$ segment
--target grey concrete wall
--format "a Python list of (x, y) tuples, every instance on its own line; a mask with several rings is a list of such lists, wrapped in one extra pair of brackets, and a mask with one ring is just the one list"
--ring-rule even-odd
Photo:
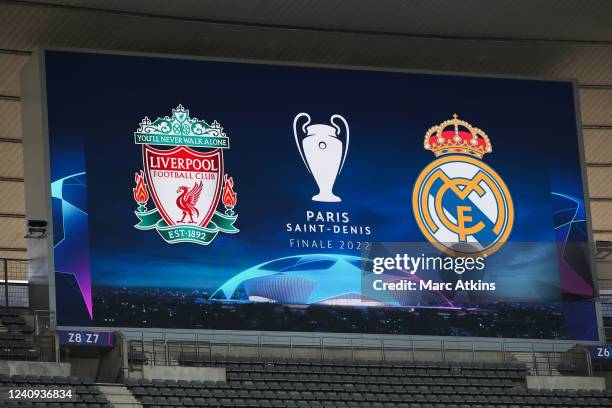
[(31, 362), (13, 361), (0, 361), (0, 373), (11, 375), (26, 375), (49, 376), (61, 376), (66, 377), (71, 375), (71, 365), (67, 363)]
[(532, 389), (563, 389), (586, 390), (605, 390), (605, 379), (601, 377), (584, 377), (562, 376), (527, 376), (527, 388)]
[(116, 383), (121, 381), (122, 373), (122, 358), (120, 348), (120, 346), (116, 346), (105, 354), (100, 360), (96, 377), (96, 382), (111, 383)]
[(599, 371), (595, 374), (598, 376), (600, 376), (604, 378), (605, 379), (606, 387), (608, 390), (612, 389), (612, 372), (610, 371), (603, 372)]
[(218, 381), (226, 381), (226, 372), (225, 368), (215, 367), (192, 367), (170, 366), (143, 366), (142, 372), (138, 371), (130, 371), (130, 378), (151, 379), (162, 379), (185, 380)]
[(86, 377), (95, 380), (100, 362), (98, 358), (78, 358), (70, 357), (65, 360), (71, 365), (71, 375), (83, 378)]
[[(262, 346), (260, 356), (260, 349), (255, 345), (232, 345), (229, 349), (225, 346), (212, 346), (211, 351), (213, 356), (255, 357), (284, 358), (308, 358), (374, 360), (403, 361), (441, 361), (445, 359), (453, 361), (504, 361), (503, 353), (495, 351), (446, 350), (444, 355), (438, 350), (415, 349), (413, 353), (412, 349), (385, 349), (383, 355), (383, 350), (379, 348), (341, 347), (332, 347), (326, 346), (322, 353), (321, 347), (314, 346), (310, 347), (298, 346), (290, 347), (284, 346)], [(505, 353), (507, 359), (510, 353)]]

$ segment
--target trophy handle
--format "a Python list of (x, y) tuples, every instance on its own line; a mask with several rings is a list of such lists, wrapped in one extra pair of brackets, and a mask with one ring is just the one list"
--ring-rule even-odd
[(302, 112), (295, 116), (293, 123), (294, 136), (297, 148), (304, 163), (308, 171), (312, 174), (312, 173), (306, 160), (303, 152), (303, 148), (298, 137), (298, 122), (302, 117), (306, 117), (307, 121), (301, 126), (302, 133), (306, 133), (306, 127), (310, 124), (311, 120), (310, 116), (306, 113)]
[(346, 131), (346, 141), (344, 144), (344, 149), (342, 161), (339, 169), (337, 174), (340, 174), (342, 170), (348, 151), (349, 144), (350, 138), (349, 131), (349, 127), (347, 122), (344, 117), (338, 114), (331, 115), (330, 123), (336, 128), (339, 134), (341, 133), (341, 129), (333, 120), (338, 119), (342, 121), (345, 127)]

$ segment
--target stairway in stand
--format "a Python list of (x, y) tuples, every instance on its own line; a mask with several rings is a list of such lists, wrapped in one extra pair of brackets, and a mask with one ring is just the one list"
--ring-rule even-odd
[(555, 368), (555, 359), (550, 359), (546, 357), (550, 354), (547, 354), (535, 352), (536, 353), (528, 352), (512, 352), (515, 360), (526, 365), (529, 371), (530, 375), (554, 375), (558, 376), (562, 374)]
[(142, 404), (138, 401), (127, 387), (123, 385), (119, 384), (110, 384), (106, 385), (102, 384), (98, 386), (99, 388), (106, 397), (113, 407), (118, 408), (143, 408)]

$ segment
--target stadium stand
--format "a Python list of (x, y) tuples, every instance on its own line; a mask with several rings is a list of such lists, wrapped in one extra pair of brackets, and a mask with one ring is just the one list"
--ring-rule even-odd
[(8, 376), (4, 374), (0, 374), (0, 387), (7, 389), (16, 389), (20, 388), (27, 389), (58, 389), (71, 390), (73, 394), (69, 401), (55, 402), (26, 400), (0, 401), (3, 407), (15, 407), (32, 408), (36, 407), (61, 408), (113, 408), (96, 384), (91, 379), (72, 377), (64, 377), (56, 376), (52, 377), (36, 376), (26, 376), (18, 375)]
[(40, 350), (34, 343), (33, 333), (34, 329), (27, 323), (25, 318), (17, 313), (1, 307), (0, 312), (0, 359), (9, 360), (39, 360), (40, 356)]
[(208, 365), (227, 368), (227, 382), (222, 382), (127, 379), (127, 386), (145, 408), (175, 407), (303, 407), (330, 408), (334, 407), (417, 408), (516, 408), (570, 407), (612, 407), (612, 392), (529, 390), (525, 387), (526, 366), (516, 363), (502, 363), (392, 362), (363, 362), (332, 360), (325, 361), (286, 359), (212, 359)]

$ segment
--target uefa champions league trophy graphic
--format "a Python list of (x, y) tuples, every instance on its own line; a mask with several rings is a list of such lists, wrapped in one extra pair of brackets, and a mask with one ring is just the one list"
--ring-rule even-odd
[[(331, 125), (321, 124), (314, 124), (310, 125), (311, 119), (307, 113), (299, 113), (294, 119), (293, 126), (295, 141), (301, 157), (307, 169), (313, 176), (319, 188), (319, 193), (312, 197), (312, 201), (329, 202), (340, 202), (341, 198), (335, 195), (332, 190), (335, 181), (342, 169), (347, 155), (349, 144), (349, 129), (347, 121), (340, 115), (336, 114), (332, 115), (330, 119)], [(345, 142), (343, 143), (338, 137), (342, 132), (341, 127), (334, 121), (340, 121), (345, 127)], [(302, 118), (306, 118), (306, 122), (298, 128), (298, 123)], [(300, 142), (300, 136), (303, 137)]]

